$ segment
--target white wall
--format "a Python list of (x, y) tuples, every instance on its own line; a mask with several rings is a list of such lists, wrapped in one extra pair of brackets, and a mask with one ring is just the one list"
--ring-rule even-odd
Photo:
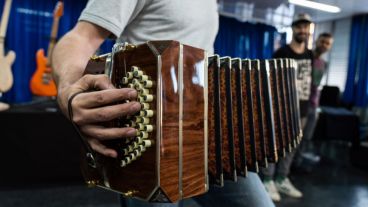
[(329, 63), (328, 72), (324, 77), (322, 81), (322, 85), (338, 86), (341, 92), (344, 91), (347, 74), (348, 66), (349, 53), (350, 43), (350, 36), (351, 24), (352, 18), (339, 19), (339, 20), (323, 22), (316, 24), (315, 35), (315, 39), (321, 32), (329, 32), (333, 34), (334, 38), (334, 43), (331, 51), (323, 56)]

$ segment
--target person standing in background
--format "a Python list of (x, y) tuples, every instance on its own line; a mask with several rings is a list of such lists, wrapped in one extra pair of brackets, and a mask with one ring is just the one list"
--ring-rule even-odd
[[(310, 25), (312, 22), (311, 17), (307, 14), (297, 14), (292, 23), (292, 27), (293, 35), (291, 43), (280, 48), (274, 53), (273, 58), (291, 58), (295, 59), (298, 65), (297, 80), (297, 88), (299, 96), (300, 110), (302, 126), (303, 130), (305, 127), (308, 113), (310, 92), (310, 87), (312, 79), (312, 69), (313, 55), (311, 50), (307, 49), (307, 42), (310, 30)], [(295, 152), (294, 151), (290, 153), (287, 153), (285, 157), (280, 159), (276, 164), (269, 164), (268, 168), (264, 168), (261, 170), (263, 177), (263, 182), (266, 189), (272, 200), (277, 201), (281, 200), (280, 192), (291, 197), (298, 198), (302, 197), (302, 192), (295, 188), (288, 177)]]
[(295, 161), (298, 168), (307, 169), (307, 166), (303, 166), (303, 160), (305, 160), (309, 163), (316, 163), (320, 160), (319, 156), (314, 154), (310, 148), (311, 142), (316, 124), (317, 118), (317, 109), (319, 105), (319, 100), (320, 94), (319, 87), (321, 83), (322, 78), (325, 73), (327, 69), (327, 65), (326, 61), (321, 56), (331, 49), (333, 42), (333, 36), (329, 33), (321, 33), (318, 37), (316, 41), (315, 49), (313, 50), (313, 54), (314, 58), (312, 72), (312, 81), (310, 99), (308, 114), (307, 122), (305, 128), (303, 132), (303, 138)]

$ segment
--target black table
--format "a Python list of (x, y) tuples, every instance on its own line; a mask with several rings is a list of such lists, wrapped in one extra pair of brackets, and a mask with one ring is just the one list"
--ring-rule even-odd
[(63, 116), (54, 100), (47, 100), (21, 105), (13, 106), (7, 111), (0, 112), (0, 127), (1, 125), (0, 138), (1, 142), (0, 147), (0, 186), (10, 186), (29, 185), (70, 181), (83, 181), (80, 173), (79, 164), (80, 143), (77, 135), (69, 121)]

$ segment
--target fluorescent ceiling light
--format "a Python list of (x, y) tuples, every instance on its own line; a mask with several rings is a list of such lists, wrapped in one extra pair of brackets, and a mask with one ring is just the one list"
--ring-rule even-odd
[(332, 13), (337, 13), (341, 11), (342, 10), (338, 7), (326, 4), (320, 3), (315, 2), (307, 0), (289, 0), (289, 3), (297, 5), (314, 9), (316, 9)]

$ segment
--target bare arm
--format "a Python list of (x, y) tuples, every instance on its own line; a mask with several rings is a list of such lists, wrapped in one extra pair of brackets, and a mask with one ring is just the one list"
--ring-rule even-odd
[(55, 47), (52, 55), (52, 59), (53, 75), (58, 87), (59, 91), (64, 89), (68, 87), (82, 77), (83, 72), (89, 59), (95, 52), (105, 39), (110, 33), (106, 30), (102, 28), (92, 24), (88, 22), (78, 22), (76, 26), (62, 38), (60, 40)]
[[(94, 54), (97, 49), (104, 40), (110, 33), (106, 30), (96, 25), (86, 22), (78, 22), (76, 26), (59, 41), (54, 50), (52, 57), (53, 75), (58, 87), (58, 101), (60, 108), (67, 117), (68, 115), (68, 98), (77, 93), (84, 92), (75, 96), (71, 105), (73, 117), (69, 117), (78, 127), (91, 146), (93, 150), (110, 157), (116, 157), (118, 152), (105, 146), (100, 142), (103, 140), (134, 136), (137, 131), (133, 128), (128, 127), (122, 128), (111, 128), (101, 125), (101, 122), (109, 121), (119, 117), (129, 115), (139, 111), (141, 107), (139, 103), (135, 101), (137, 95), (136, 91), (128, 88), (116, 89), (105, 75), (83, 75), (84, 70), (90, 57)], [(132, 100), (131, 102), (122, 104), (114, 104), (118, 102), (123, 102), (123, 100)], [(90, 92), (90, 89), (98, 90)]]

